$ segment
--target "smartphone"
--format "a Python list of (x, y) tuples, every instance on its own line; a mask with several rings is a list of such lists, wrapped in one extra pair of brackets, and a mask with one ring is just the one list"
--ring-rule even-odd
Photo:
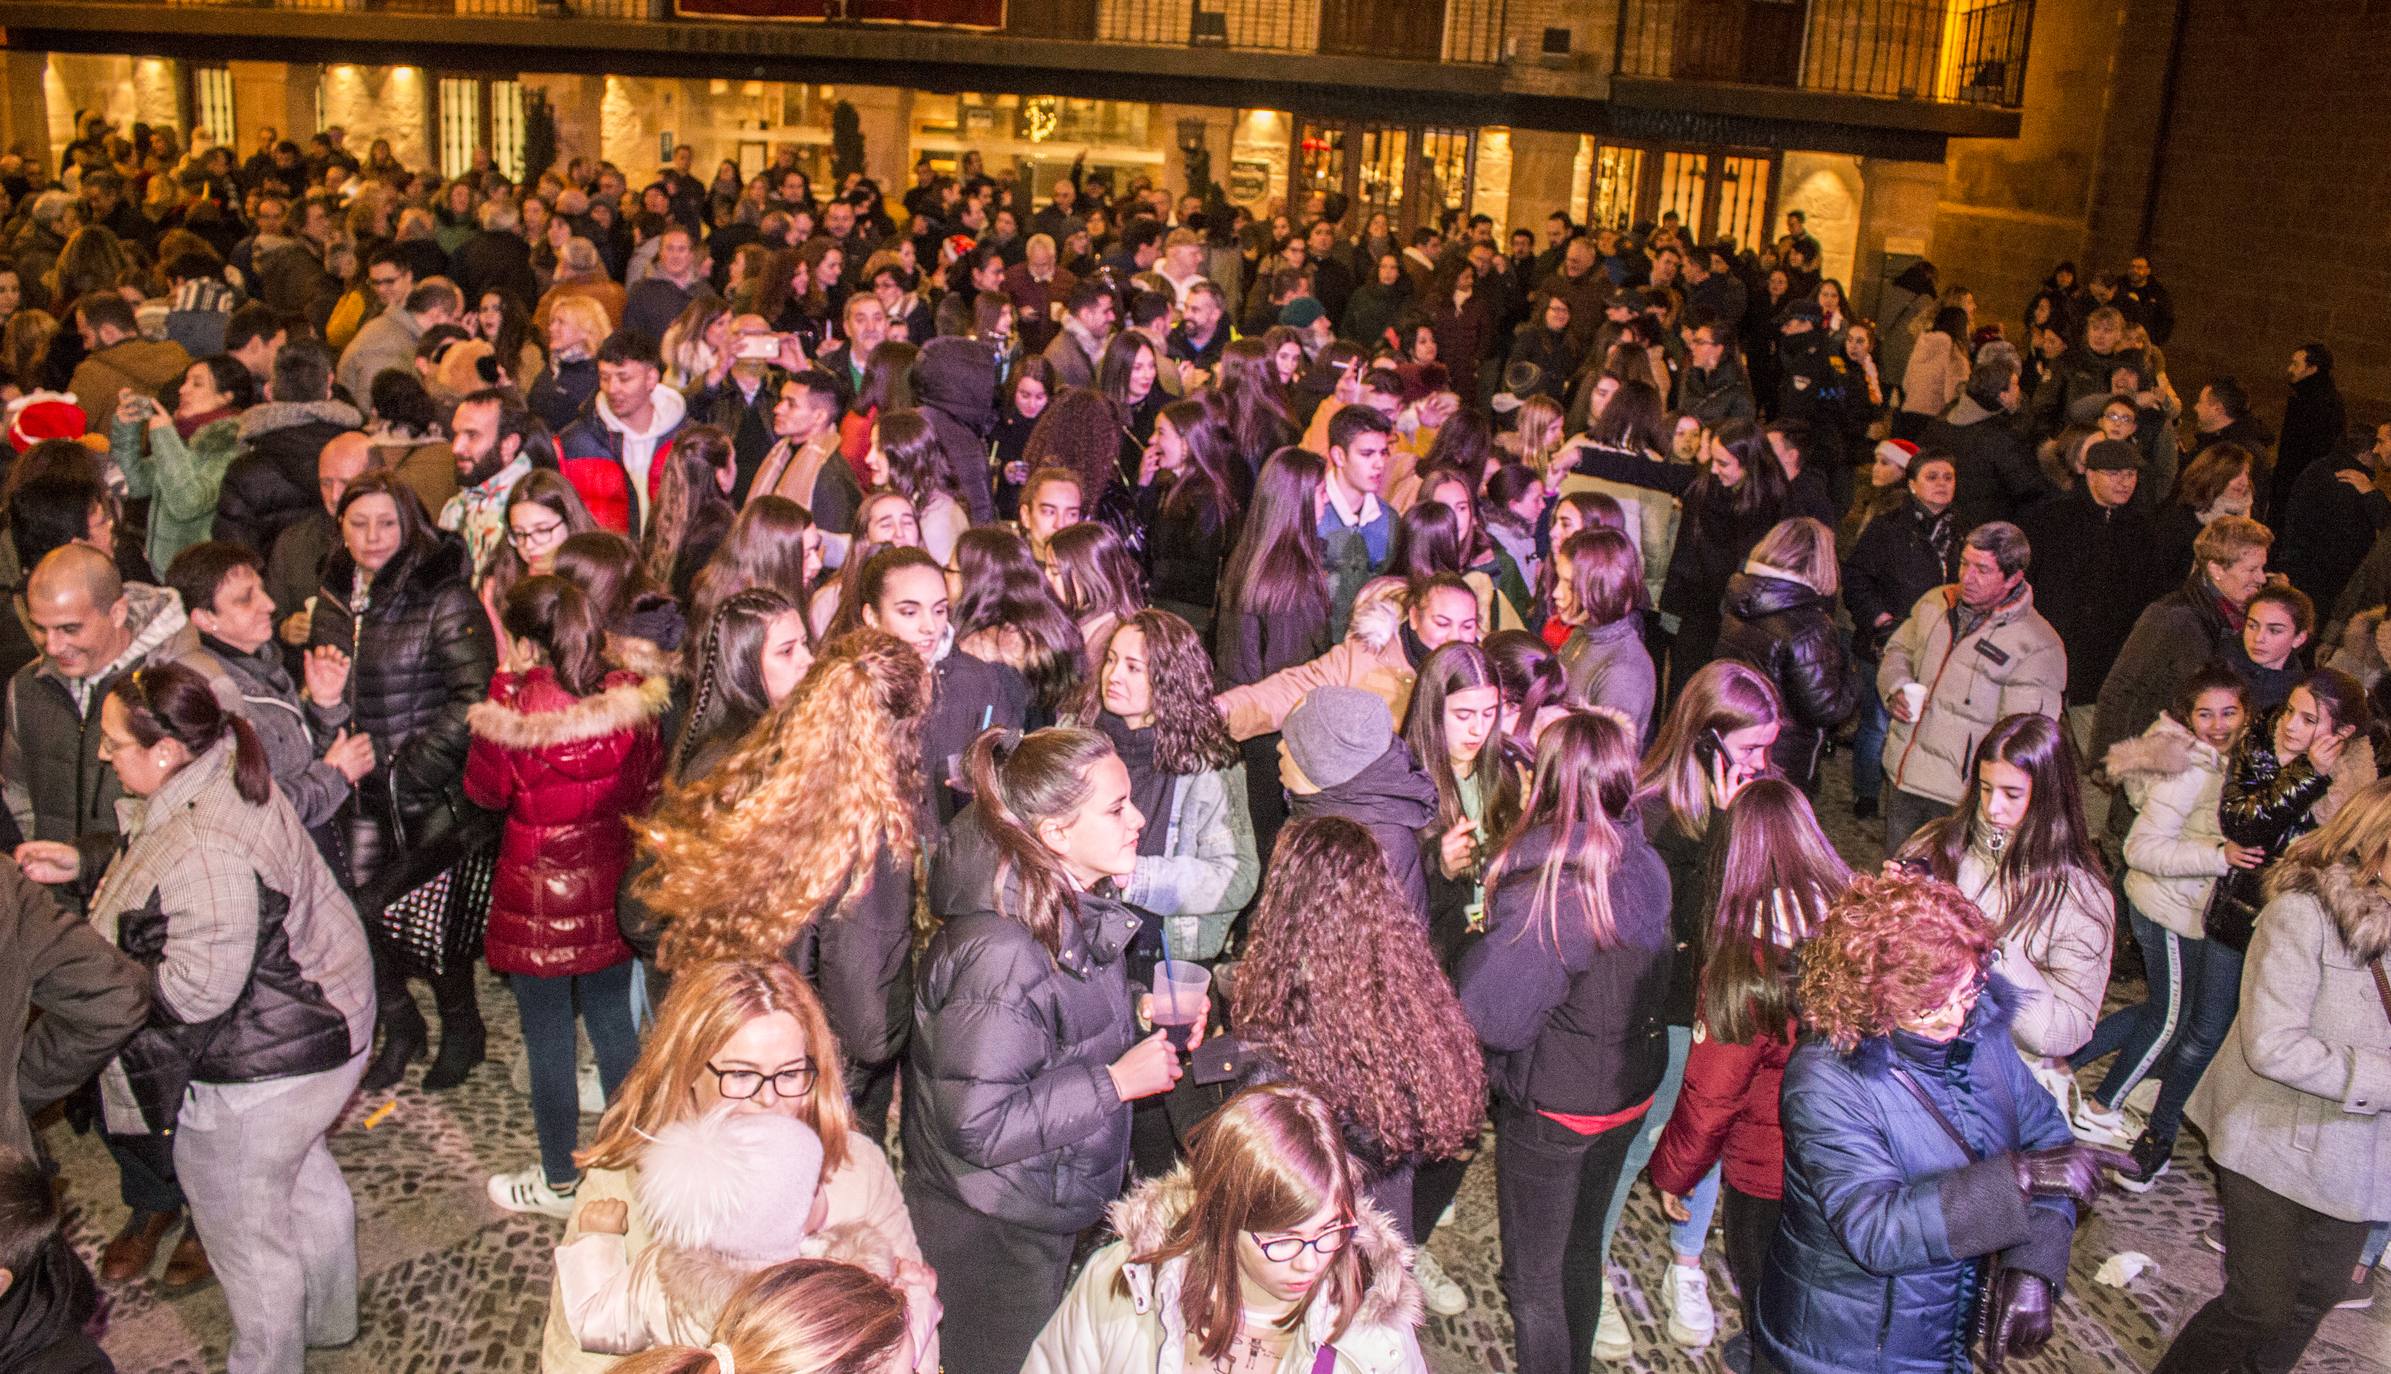
[(781, 351), (781, 336), (773, 333), (753, 333), (738, 336), (735, 355), (738, 360), (770, 360), (778, 357)]
[(1694, 747), (1696, 755), (1706, 775), (1718, 771), (1727, 753), (1723, 741), (1716, 730), (1706, 729), (1699, 736)]

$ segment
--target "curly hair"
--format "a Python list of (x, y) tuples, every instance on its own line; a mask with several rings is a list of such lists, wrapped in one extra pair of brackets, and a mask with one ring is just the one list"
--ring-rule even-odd
[[(1214, 668), (1199, 635), (1184, 619), (1168, 611), (1145, 609), (1122, 619), (1107, 644), (1106, 659), (1124, 630), (1136, 629), (1143, 637), (1145, 668), (1150, 687), (1155, 730), (1153, 764), (1162, 773), (1182, 777), (1228, 769), (1241, 755), (1213, 701), (1215, 690)], [(1084, 683), (1065, 720), (1091, 729), (1103, 705), (1102, 681), (1108, 664), (1100, 662)]]
[(1451, 1158), (1476, 1136), (1485, 1110), (1483, 1062), (1476, 1038), (1405, 897), (1396, 887), (1370, 831), (1344, 817), (1319, 817), (1294, 821), (1282, 831), (1252, 920), (1252, 936), (1230, 994), (1231, 1020), (1241, 1038), (1272, 1058), (1289, 1078), (1322, 1096), (1345, 1124), (1376, 1140), (1387, 1161), (1410, 1155)]
[(1848, 1055), (1862, 1040), (1889, 1034), (1901, 1020), (1929, 1013), (1985, 968), (1997, 936), (1990, 922), (1953, 884), (1906, 871), (1894, 876), (1858, 876), (1829, 906), (1819, 930), (1801, 948), (1798, 998), (1808, 1027)]
[(664, 918), (658, 964), (669, 971), (707, 960), (777, 957), (809, 921), (826, 917), (867, 888), (883, 852), (909, 856), (915, 841), (919, 777), (919, 731), (930, 702), (929, 670), (918, 654), (891, 635), (865, 629), (830, 642), (795, 690), (705, 778), (669, 789), (654, 814), (637, 827), (642, 856), (652, 861), (636, 882), (635, 892)]

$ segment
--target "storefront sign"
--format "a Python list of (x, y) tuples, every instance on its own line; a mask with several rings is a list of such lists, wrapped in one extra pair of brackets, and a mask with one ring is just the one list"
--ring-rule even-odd
[(1250, 205), (1263, 201), (1268, 195), (1270, 176), (1270, 164), (1264, 159), (1238, 159), (1232, 162), (1228, 185), (1228, 193), (1231, 201)]

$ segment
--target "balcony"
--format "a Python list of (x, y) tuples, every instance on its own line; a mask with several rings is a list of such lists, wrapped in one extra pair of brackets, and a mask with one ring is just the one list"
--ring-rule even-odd
[(1779, 88), (1898, 100), (2014, 109), (2021, 104), (2034, 0), (1627, 0), (1620, 13), (1617, 72), (1620, 77)]

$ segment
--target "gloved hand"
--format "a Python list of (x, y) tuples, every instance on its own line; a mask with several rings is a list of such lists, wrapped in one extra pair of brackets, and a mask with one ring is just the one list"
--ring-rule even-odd
[(2043, 1277), (2021, 1269), (2003, 1269), (1996, 1278), (1989, 1323), (1986, 1328), (1983, 1362), (1987, 1374), (1999, 1374), (2008, 1355), (2030, 1358), (2041, 1351), (2053, 1334), (2052, 1297), (2050, 1286)]
[(2123, 1152), (2075, 1143), (2042, 1150), (2015, 1154), (2011, 1157), (2018, 1185), (2031, 1198), (2070, 1198), (2078, 1207), (2089, 1206), (2101, 1189), (2101, 1170), (2131, 1170), (2134, 1160)]

